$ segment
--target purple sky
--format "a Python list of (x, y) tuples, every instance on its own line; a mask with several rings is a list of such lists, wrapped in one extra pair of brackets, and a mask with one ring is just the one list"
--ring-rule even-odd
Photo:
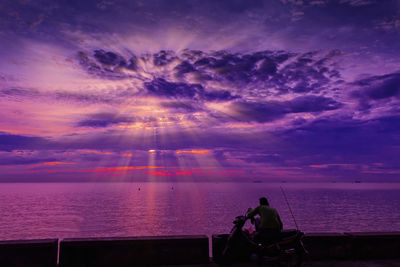
[(400, 181), (400, 0), (356, 0), (207, 1), (113, 0), (66, 1), (40, 0), (7, 0), (0, 3), (0, 181), (222, 181), (230, 180), (301, 181)]

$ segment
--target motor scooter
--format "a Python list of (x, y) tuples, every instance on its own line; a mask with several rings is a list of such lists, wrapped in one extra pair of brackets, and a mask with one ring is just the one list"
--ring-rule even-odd
[(228, 237), (225, 247), (222, 252), (222, 258), (221, 265), (229, 265), (236, 262), (253, 261), (257, 261), (259, 267), (265, 263), (273, 263), (278, 266), (295, 267), (300, 267), (303, 260), (303, 256), (307, 254), (302, 241), (303, 235), (305, 234), (298, 230), (285, 230), (280, 232), (278, 240), (259, 240), (257, 237), (257, 232), (251, 233), (246, 229), (243, 228), (248, 218), (245, 216), (237, 216), (233, 222), (234, 225)]

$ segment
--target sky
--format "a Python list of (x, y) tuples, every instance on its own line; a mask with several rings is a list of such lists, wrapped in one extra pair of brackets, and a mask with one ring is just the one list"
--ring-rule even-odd
[(16, 182), (137, 181), (349, 181), (400, 182), (400, 0), (255, 0), (249, 1), (163, 0), (90, 0), (86, 1), (46, 0), (1, 0), (0, 9), (0, 181)]

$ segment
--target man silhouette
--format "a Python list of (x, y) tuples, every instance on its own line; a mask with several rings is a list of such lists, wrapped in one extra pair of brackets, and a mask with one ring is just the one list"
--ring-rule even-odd
[(268, 200), (264, 197), (259, 199), (260, 205), (254, 209), (248, 212), (246, 217), (251, 218), (254, 222), (254, 215), (260, 215), (260, 220), (255, 223), (257, 233), (254, 239), (258, 242), (267, 241), (271, 242), (279, 240), (281, 231), (283, 227), (282, 222), (278, 213), (274, 208), (270, 207)]

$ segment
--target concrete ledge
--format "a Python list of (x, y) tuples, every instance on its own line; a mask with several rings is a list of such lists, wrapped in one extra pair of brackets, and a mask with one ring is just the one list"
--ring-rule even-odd
[(217, 235), (212, 235), (212, 257), (214, 262), (216, 263), (220, 263), (222, 260), (222, 252), (225, 247), (229, 234), (221, 234)]
[[(213, 261), (217, 263), (221, 263), (223, 259), (222, 258), (222, 253), (226, 245), (229, 235), (230, 234), (221, 234), (217, 235), (212, 235), (212, 253)], [(243, 253), (245, 254), (241, 257), (241, 255), (236, 255), (236, 259), (234, 260), (241, 262), (247, 262), (249, 259), (249, 255), (246, 256), (247, 253)], [(286, 230), (284, 230), (283, 233), (287, 233), (295, 231), (296, 230), (290, 229)], [(242, 249), (245, 251), (251, 252), (247, 246), (244, 246)]]
[[(304, 244), (309, 252), (307, 259), (312, 261), (337, 260), (351, 260), (386, 259), (400, 258), (400, 232), (354, 232), (352, 233), (310, 233), (305, 235), (303, 239)], [(222, 250), (224, 249), (228, 235), (226, 234), (212, 235), (212, 248), (213, 258), (216, 263), (220, 262)]]
[(400, 232), (353, 232), (349, 233), (344, 233), (350, 237), (350, 259), (381, 259), (396, 258), (400, 258)]
[(209, 252), (208, 237), (204, 235), (198, 235), (194, 236), (166, 236), (144, 237), (112, 238), (63, 239), (60, 243), (60, 258), (59, 267), (70, 267), (77, 266), (81, 267), (98, 266), (114, 266), (155, 265), (204, 264), (209, 262)]
[[(209, 245), (207, 236), (203, 235), (193, 236), (171, 236), (104, 238), (91, 238), (63, 239), (60, 244), (60, 267), (119, 266), (152, 265), (207, 264), (209, 260)], [(351, 233), (311, 233), (305, 235), (303, 241), (310, 254), (307, 260), (315, 261), (352, 260), (400, 259), (400, 232), (355, 232)], [(15, 267), (53, 267), (57, 266), (58, 239), (42, 239), (40, 240), (20, 240), (0, 241), (0, 266)], [(212, 235), (212, 253), (214, 262), (219, 263), (221, 259), (221, 255), (226, 243), (228, 234)]]
[[(330, 260), (334, 259), (341, 260), (348, 259), (350, 256), (350, 252), (351, 240), (350, 236), (346, 235), (342, 233), (314, 233), (310, 234), (306, 234), (303, 239), (304, 244), (310, 254), (309, 253), (308, 259), (313, 260)], [(226, 243), (229, 234), (221, 234), (219, 235), (212, 235), (212, 249), (213, 261), (217, 263), (221, 262), (221, 255)]]
[(20, 240), (0, 241), (0, 266), (15, 267), (57, 267), (58, 239), (40, 239), (38, 240)]
[(311, 233), (305, 235), (303, 239), (304, 246), (305, 246), (309, 253), (309, 260), (330, 260), (334, 259), (341, 260), (349, 258), (350, 241), (350, 237), (342, 233)]

